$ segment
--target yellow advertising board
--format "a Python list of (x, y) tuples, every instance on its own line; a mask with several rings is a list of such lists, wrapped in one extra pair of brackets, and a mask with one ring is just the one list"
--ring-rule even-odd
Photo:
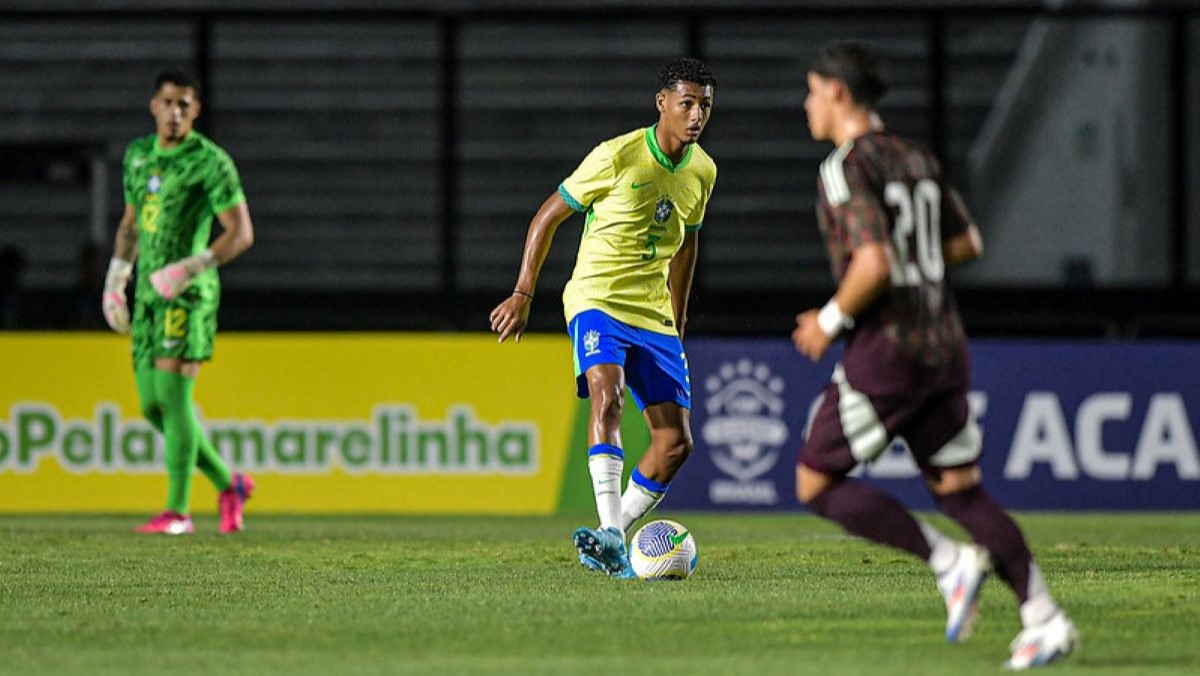
[[(557, 508), (576, 409), (567, 338), (528, 336), (518, 346), (481, 335), (267, 334), (224, 334), (218, 339), (214, 361), (202, 367), (196, 389), (197, 412), (211, 440), (233, 467), (252, 474), (260, 485), (251, 506), (254, 511), (550, 514)], [(161, 508), (166, 488), (162, 441), (141, 416), (126, 338), (101, 334), (13, 334), (0, 337), (0, 512), (153, 511)], [(215, 493), (201, 474), (196, 475), (192, 509), (204, 513), (215, 508)]]

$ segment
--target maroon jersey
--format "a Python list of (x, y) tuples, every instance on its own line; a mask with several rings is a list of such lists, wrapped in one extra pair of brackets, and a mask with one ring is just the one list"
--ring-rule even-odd
[(942, 242), (966, 231), (973, 222), (959, 194), (943, 178), (940, 164), (929, 150), (891, 133), (871, 132), (838, 148), (822, 163), (818, 180), (817, 214), (820, 228), (827, 241), (834, 278), (840, 283), (855, 247), (875, 241), (885, 245), (891, 268), (891, 287), (857, 318), (853, 335), (866, 331), (882, 331), (903, 354), (926, 366), (939, 366), (953, 358), (965, 341), (961, 322), (946, 283)]

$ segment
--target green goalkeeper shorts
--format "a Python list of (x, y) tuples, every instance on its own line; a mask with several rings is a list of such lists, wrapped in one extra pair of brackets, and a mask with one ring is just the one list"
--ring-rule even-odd
[(192, 287), (171, 302), (156, 296), (146, 303), (135, 299), (131, 330), (133, 341), (133, 356), (135, 369), (152, 367), (156, 359), (169, 358), (191, 361), (206, 361), (211, 358), (217, 329), (217, 317), (218, 303), (210, 299), (203, 299)]

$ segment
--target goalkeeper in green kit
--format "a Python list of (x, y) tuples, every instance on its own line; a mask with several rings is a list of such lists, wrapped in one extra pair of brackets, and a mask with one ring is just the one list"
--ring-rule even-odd
[[(102, 301), (105, 320), (115, 332), (132, 335), (133, 360), (142, 411), (150, 423), (165, 436), (165, 461), (169, 482), (165, 510), (136, 530), (145, 533), (185, 534), (193, 531), (189, 508), (192, 476), (197, 466), (219, 490), (220, 531), (226, 533), (243, 529), (243, 506), (255, 487), (249, 476), (232, 472), (203, 433), (193, 410), (193, 391), (200, 364), (211, 357), (217, 325), (220, 286), (216, 268), (235, 258), (253, 244), (252, 223), (236, 169), (227, 153), (191, 127), (200, 111), (199, 86), (189, 75), (175, 70), (159, 74), (149, 108), (156, 122), (156, 133), (136, 139), (129, 145), (124, 158), (124, 213), (119, 223)], [(125, 291), (136, 257), (138, 269), (131, 322)], [(209, 247), (214, 215), (224, 230)]]

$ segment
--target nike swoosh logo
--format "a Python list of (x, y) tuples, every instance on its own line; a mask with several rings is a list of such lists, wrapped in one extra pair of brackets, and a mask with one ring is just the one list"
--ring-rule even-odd
[(642, 187), (644, 187), (651, 184), (652, 182), (639, 183), (634, 180), (631, 185), (632, 190), (638, 190)]
[(683, 531), (681, 534), (668, 536), (674, 546), (680, 545), (689, 535), (689, 531)]
[(174, 340), (164, 340), (162, 344), (164, 348), (168, 349), (172, 348), (176, 346), (180, 343), (180, 339), (176, 339)]

